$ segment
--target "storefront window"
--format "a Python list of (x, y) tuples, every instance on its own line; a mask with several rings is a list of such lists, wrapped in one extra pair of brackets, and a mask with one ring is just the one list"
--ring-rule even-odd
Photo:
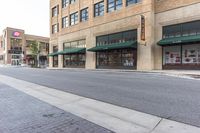
[(196, 44), (192, 45), (183, 45), (183, 49), (182, 47), (183, 51), (182, 52), (183, 64), (199, 64), (200, 62), (200, 48), (199, 44), (194, 45)]
[[(85, 53), (77, 53), (75, 54), (67, 54), (62, 57), (64, 57), (63, 64), (64, 62), (64, 67), (85, 67), (85, 57), (86, 59), (85, 55), (86, 57)], [(86, 46), (86, 40), (80, 40), (76, 41), (63, 43), (63, 47), (65, 51), (65, 49), (78, 48), (85, 48)]]
[(85, 67), (85, 57), (86, 59), (85, 54), (71, 54), (69, 55), (64, 55), (64, 67)]
[(172, 46), (168, 47), (164, 47), (163, 50), (163, 63), (164, 65), (171, 64), (169, 65), (176, 64), (181, 64), (181, 46)]
[(108, 68), (127, 68), (134, 69), (136, 66), (137, 52), (136, 50), (128, 49), (118, 49), (120, 50), (116, 50), (101, 52), (97, 52), (97, 67)]

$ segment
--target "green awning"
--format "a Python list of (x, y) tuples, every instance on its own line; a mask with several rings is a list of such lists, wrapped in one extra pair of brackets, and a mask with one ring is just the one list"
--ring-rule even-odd
[(85, 53), (86, 52), (86, 48), (68, 48), (70, 49), (66, 49), (63, 51), (62, 51), (58, 53), (62, 55), (65, 54), (70, 54), (81, 53)]
[(94, 52), (101, 51), (112, 50), (116, 49), (131, 48), (137, 48), (137, 41), (128, 41), (130, 42), (116, 43), (115, 43), (107, 45), (98, 46), (88, 49), (88, 51)]
[(53, 52), (55, 53), (51, 53), (47, 56), (55, 56), (59, 55), (59, 52)]
[(158, 45), (162, 46), (169, 45), (173, 45), (186, 43), (199, 42), (200, 40), (200, 35), (193, 35), (189, 36), (185, 36), (179, 37), (167, 38), (163, 39), (158, 42)]

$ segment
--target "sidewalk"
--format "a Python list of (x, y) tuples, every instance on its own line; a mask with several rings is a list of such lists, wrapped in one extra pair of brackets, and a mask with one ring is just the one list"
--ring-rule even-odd
[(175, 76), (189, 78), (197, 78), (195, 79), (199, 78), (200, 80), (200, 70), (133, 70), (117, 69), (92, 69), (76, 68), (46, 68), (49, 70), (67, 70), (82, 71), (87, 71), (102, 72), (135, 72), (150, 73), (154, 73), (163, 74), (171, 76)]
[(8, 85), (9, 85), (16, 89), (43, 101), (63, 110), (64, 110), (82, 118), (92, 122), (100, 126), (113, 131), (117, 133), (178, 133), (176, 132), (185, 133), (200, 133), (200, 128), (182, 123), (166, 119), (152, 115), (125, 108), (106, 103), (99, 101), (83, 97), (69, 93), (42, 86), (32, 83), (20, 80), (6, 76), (0, 75), (1, 81)]
[(19, 91), (0, 82), (0, 133), (115, 133), (113, 132), (90, 122), (58, 108), (56, 108), (56, 107), (41, 101), (24, 93)]

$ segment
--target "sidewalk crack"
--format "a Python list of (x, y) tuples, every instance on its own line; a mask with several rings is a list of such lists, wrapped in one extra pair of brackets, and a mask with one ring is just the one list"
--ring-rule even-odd
[(157, 124), (155, 126), (149, 133), (151, 133), (156, 129), (163, 119), (162, 117)]

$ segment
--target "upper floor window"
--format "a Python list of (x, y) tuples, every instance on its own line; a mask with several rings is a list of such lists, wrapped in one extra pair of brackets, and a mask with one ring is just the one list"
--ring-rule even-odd
[(52, 34), (57, 33), (59, 31), (58, 26), (59, 28), (59, 24), (56, 24), (52, 25)]
[(70, 0), (70, 4), (72, 4), (76, 2), (76, 0)]
[(141, 0), (126, 0), (126, 4), (127, 6), (130, 5), (135, 4), (141, 2)]
[(70, 17), (70, 25), (74, 25), (78, 23), (78, 12), (71, 14)]
[(56, 6), (52, 8), (52, 17), (57, 16), (59, 12), (59, 8), (60, 7)]
[(62, 8), (68, 7), (66, 6), (69, 4), (69, 0), (62, 0)]
[(108, 10), (108, 12), (112, 12), (112, 11), (121, 9), (123, 4), (122, 0), (108, 0), (108, 6), (107, 4)]
[(195, 21), (191, 22), (185, 23), (173, 25), (163, 27), (163, 38), (179, 37), (183, 36), (187, 36), (200, 34), (200, 21)]
[(58, 46), (53, 46), (53, 52), (58, 52)]
[(104, 1), (97, 3), (94, 5), (94, 14), (95, 18), (97, 16), (103, 16), (104, 14)]
[(66, 16), (67, 17), (63, 17), (62, 20), (62, 28), (64, 28), (68, 27), (69, 23), (68, 22), (68, 17)]
[(80, 16), (80, 20), (81, 22), (89, 20), (88, 19), (88, 8), (84, 8), (86, 9), (81, 10)]

